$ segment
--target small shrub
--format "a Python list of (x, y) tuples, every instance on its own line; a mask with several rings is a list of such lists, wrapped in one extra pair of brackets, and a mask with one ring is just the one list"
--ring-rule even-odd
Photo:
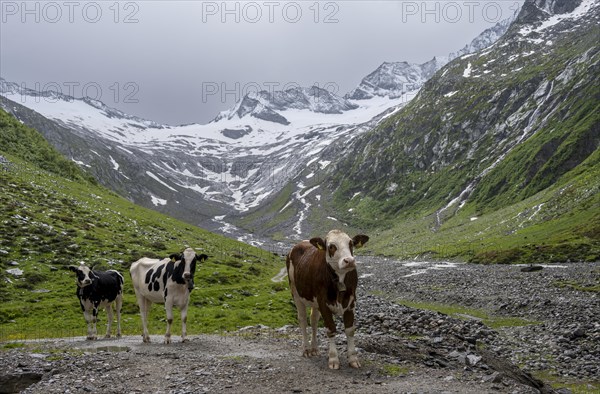
[(520, 262), (520, 261), (524, 254), (521, 249), (510, 249), (506, 250), (503, 250), (480, 252), (476, 254), (470, 259), (470, 263), (481, 264), (510, 264)]
[(48, 278), (47, 275), (38, 271), (29, 271), (24, 273), (24, 277), (25, 281), (30, 283), (33, 286), (37, 284), (45, 281), (49, 279)]
[(261, 270), (257, 267), (253, 265), (251, 265), (248, 269), (248, 273), (256, 276), (260, 276), (261, 272)]
[(243, 263), (242, 263), (238, 261), (227, 261), (223, 264), (234, 268), (239, 268), (243, 267)]

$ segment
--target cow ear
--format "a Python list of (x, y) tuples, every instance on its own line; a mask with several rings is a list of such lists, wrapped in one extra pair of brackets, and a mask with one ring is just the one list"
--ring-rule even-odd
[(325, 248), (325, 242), (322, 238), (318, 237), (317, 237), (310, 239), (310, 243), (314, 246), (321, 250), (324, 250)]
[(176, 261), (178, 259), (179, 255), (178, 253), (173, 253), (169, 255), (169, 258), (174, 261)]
[(69, 266), (68, 267), (68, 268), (70, 271), (77, 272), (78, 267), (71, 265)]
[(369, 238), (367, 235), (359, 234), (360, 235), (356, 235), (353, 239), (353, 243), (355, 248), (361, 248), (367, 241), (368, 243)]
[(198, 256), (198, 260), (202, 261), (206, 261), (208, 258), (209, 257), (205, 254), (200, 254), (202, 255)]

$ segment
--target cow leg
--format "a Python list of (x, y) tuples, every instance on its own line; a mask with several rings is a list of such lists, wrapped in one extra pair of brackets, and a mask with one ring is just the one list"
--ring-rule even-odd
[(299, 327), (302, 334), (303, 340), (303, 349), (302, 347), (304, 357), (310, 357), (311, 353), (309, 349), (309, 344), (307, 330), (307, 319), (306, 306), (298, 298), (294, 297), (295, 304), (296, 304)]
[(143, 330), (143, 343), (150, 343), (150, 338), (147, 326), (147, 319), (151, 306), (151, 302), (142, 296), (137, 296), (138, 304), (140, 308), (140, 314), (142, 322)]
[(312, 333), (310, 355), (313, 356), (318, 356), (318, 337), (317, 339), (318, 322), (320, 317), (320, 313), (317, 307), (313, 306), (311, 310), (311, 325)]
[(89, 340), (94, 340), (95, 338), (93, 332), (93, 316), (91, 312), (90, 314), (90, 310), (85, 309), (87, 310), (84, 310), (84, 317), (86, 322), (87, 328), (87, 335), (86, 339)]
[(330, 369), (339, 369), (340, 363), (335, 341), (336, 331), (336, 327), (332, 312), (326, 307), (323, 311), (324, 324), (327, 329), (327, 335), (329, 343), (328, 359), (328, 365)]
[(361, 367), (360, 363), (358, 359), (357, 352), (355, 346), (354, 335), (355, 331), (354, 320), (354, 310), (349, 310), (344, 313), (343, 318), (345, 327), (345, 331), (347, 338), (347, 348), (348, 360), (350, 367), (355, 368), (359, 368)]
[(165, 338), (164, 342), (167, 344), (171, 344), (171, 327), (173, 320), (173, 301), (172, 297), (167, 297), (165, 304), (165, 308), (167, 317), (167, 329), (165, 334)]
[(122, 294), (120, 294), (116, 297), (115, 308), (116, 306), (117, 326), (117, 332), (116, 334), (117, 338), (121, 338), (121, 320), (122, 298)]
[(92, 311), (92, 338), (90, 338), (94, 340), (97, 339), (97, 321), (98, 311), (98, 307), (99, 306), (95, 305)]
[(187, 326), (186, 327), (187, 319), (187, 314), (188, 304), (186, 303), (181, 309), (182, 332), (182, 342), (187, 342), (186, 336)]
[(110, 303), (106, 306), (107, 318), (107, 331), (105, 337), (106, 338), (110, 338), (111, 334), (112, 323), (113, 321), (113, 316), (112, 303)]

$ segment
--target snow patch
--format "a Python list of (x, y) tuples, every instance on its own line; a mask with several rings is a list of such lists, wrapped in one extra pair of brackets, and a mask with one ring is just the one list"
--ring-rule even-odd
[(330, 163), (331, 165), (331, 161), (323, 160), (318, 162), (321, 167), (321, 169), (325, 169)]
[(281, 213), (292, 204), (292, 203), (291, 199), (290, 201), (288, 201), (284, 207), (279, 210), (279, 213)]
[(163, 199), (161, 199), (152, 195), (151, 194), (151, 198), (153, 205), (157, 206), (161, 205), (163, 206), (167, 204), (167, 200)]
[(472, 66), (471, 62), (469, 62), (467, 67), (464, 71), (463, 73), (463, 77), (467, 78), (471, 76), (472, 70)]
[(118, 144), (117, 148), (122, 150), (131, 155), (133, 155), (135, 154), (131, 151), (119, 145)]
[(177, 190), (173, 188), (163, 181), (156, 175), (153, 173), (149, 171), (146, 171), (146, 174), (155, 180), (171, 190), (177, 192)]
[(89, 165), (81, 161), (80, 161), (73, 159), (72, 160), (72, 161), (80, 166), (91, 168), (91, 165)]
[(409, 262), (401, 264), (405, 267), (419, 267), (419, 269), (415, 269), (409, 274), (402, 276), (405, 277), (409, 277), (424, 274), (428, 272), (426, 271), (433, 270), (438, 270), (456, 268), (460, 265), (465, 263), (445, 262)]
[(116, 161), (110, 154), (109, 156), (110, 160), (113, 166), (113, 169), (116, 171), (118, 171), (120, 166)]

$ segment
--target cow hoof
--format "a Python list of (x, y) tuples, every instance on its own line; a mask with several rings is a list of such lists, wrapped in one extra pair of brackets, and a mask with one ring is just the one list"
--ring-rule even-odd
[(171, 338), (165, 338), (164, 343), (166, 344), (170, 344), (171, 342)]
[(149, 343), (151, 342), (150, 337), (143, 337), (143, 342), (145, 343)]
[(351, 361), (349, 364), (351, 368), (353, 368), (357, 369), (361, 367), (361, 366), (357, 359), (356, 361)]
[(86, 340), (96, 340), (96, 337), (94, 336), (90, 336), (86, 337)]
[(107, 339), (111, 337), (111, 336), (112, 335), (108, 334), (103, 337), (106, 339)]
[(339, 361), (339, 359), (330, 359), (329, 362), (329, 368), (332, 369), (338, 370), (340, 366)]
[(121, 334), (119, 332), (116, 336), (117, 338), (121, 338)]
[(186, 338), (182, 338), (182, 343), (185, 343), (190, 341)]

